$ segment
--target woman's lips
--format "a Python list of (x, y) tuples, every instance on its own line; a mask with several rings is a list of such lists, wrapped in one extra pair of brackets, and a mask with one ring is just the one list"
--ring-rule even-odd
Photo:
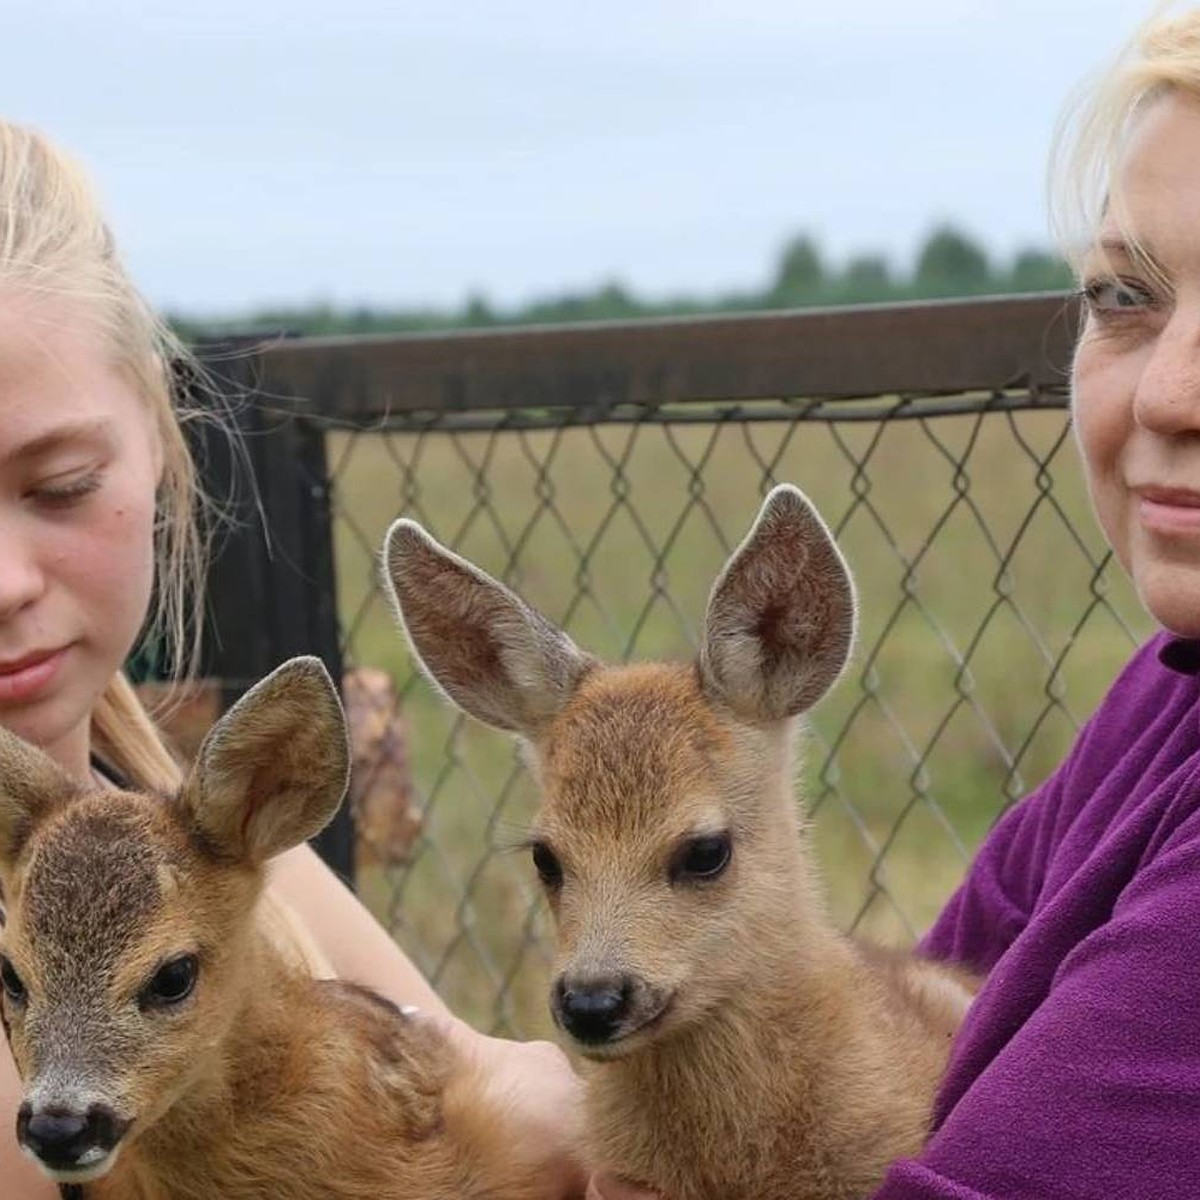
[(1200, 534), (1200, 493), (1187, 489), (1159, 487), (1135, 488), (1138, 504), (1138, 513), (1141, 524), (1147, 531), (1162, 534)]
[(0, 663), (0, 704), (25, 702), (36, 697), (49, 686), (57, 674), (67, 651), (66, 647), (51, 651), (40, 651), (6, 663)]

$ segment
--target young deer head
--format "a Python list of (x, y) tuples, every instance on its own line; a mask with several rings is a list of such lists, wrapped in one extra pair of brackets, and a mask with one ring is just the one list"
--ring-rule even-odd
[(335, 812), (346, 786), (348, 757), (342, 712), (332, 683), (318, 659), (292, 659), (248, 692), (211, 730), (179, 795), (168, 797), (83, 788), (36, 749), (0, 729), (0, 875), (7, 912), (0, 938), (0, 978), (5, 1029), (26, 1091), (16, 1127), (21, 1146), (55, 1179), (73, 1184), (105, 1174), (114, 1163), (123, 1138), (135, 1137), (169, 1110), (201, 1074), (239, 1010), (238, 977), (267, 860), (316, 834)]
[[(726, 565), (710, 596), (699, 659), (695, 665), (602, 666), (502, 585), (441, 546), (412, 521), (398, 521), (390, 531), (384, 552), (397, 610), (416, 654), (432, 679), (458, 706), (487, 724), (515, 733), (526, 743), (543, 798), (532, 842), (533, 859), (557, 922), (559, 962), (551, 999), (553, 1016), (586, 1055), (613, 1058), (689, 1025), (733, 1000), (756, 948), (755, 932), (794, 918), (803, 939), (805, 898), (812, 892), (800, 859), (789, 747), (793, 719), (813, 705), (837, 678), (851, 649), (856, 606), (847, 568), (820, 518), (799, 490), (783, 485), (772, 491), (747, 538)], [(812, 938), (825, 927), (814, 919)]]

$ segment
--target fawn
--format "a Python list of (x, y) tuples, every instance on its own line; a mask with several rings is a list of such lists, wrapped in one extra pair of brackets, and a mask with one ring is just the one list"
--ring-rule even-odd
[(346, 788), (349, 757), (343, 716), (334, 686), (318, 659), (293, 659), (255, 686), (212, 728), (180, 793), (171, 797), (81, 787), (40, 751), (0, 729), (0, 880), (7, 909), (0, 942), (3, 1023), (26, 1091), (16, 1127), (21, 1146), (69, 1196), (98, 1200), (419, 1200), (549, 1198), (532, 1161), (506, 1126), (504, 1107), (435, 1026), (352, 984), (312, 978), (255, 917), (269, 858), (314, 836), (334, 814)]
[(384, 553), (396, 608), (417, 657), (433, 681), (466, 713), (522, 738), (542, 796), (530, 847), (557, 929), (557, 975), (551, 993), (552, 1015), (586, 1065), (586, 1129), (593, 1161), (677, 1200), (846, 1200), (871, 1193), (890, 1161), (918, 1150), (928, 1132), (935, 1090), (975, 984), (954, 969), (854, 943), (831, 926), (803, 842), (793, 791), (792, 727), (839, 676), (852, 646), (856, 615), (853, 585), (833, 538), (801, 492), (785, 485), (771, 491), (755, 525), (713, 586), (697, 664), (609, 666), (594, 660), (504, 586), (446, 549), (410, 520), (390, 529)]

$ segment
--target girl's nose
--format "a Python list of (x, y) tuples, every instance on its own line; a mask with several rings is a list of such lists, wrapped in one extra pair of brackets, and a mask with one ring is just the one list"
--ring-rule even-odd
[(36, 544), (19, 530), (19, 524), (0, 520), (0, 619), (7, 618), (20, 611), (43, 594), (45, 579)]

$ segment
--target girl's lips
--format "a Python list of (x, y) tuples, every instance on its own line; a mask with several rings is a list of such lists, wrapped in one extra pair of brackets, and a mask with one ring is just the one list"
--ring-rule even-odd
[(67, 652), (65, 648), (24, 658), (8, 664), (0, 664), (0, 704), (25, 702), (35, 698), (48, 687), (57, 674)]

